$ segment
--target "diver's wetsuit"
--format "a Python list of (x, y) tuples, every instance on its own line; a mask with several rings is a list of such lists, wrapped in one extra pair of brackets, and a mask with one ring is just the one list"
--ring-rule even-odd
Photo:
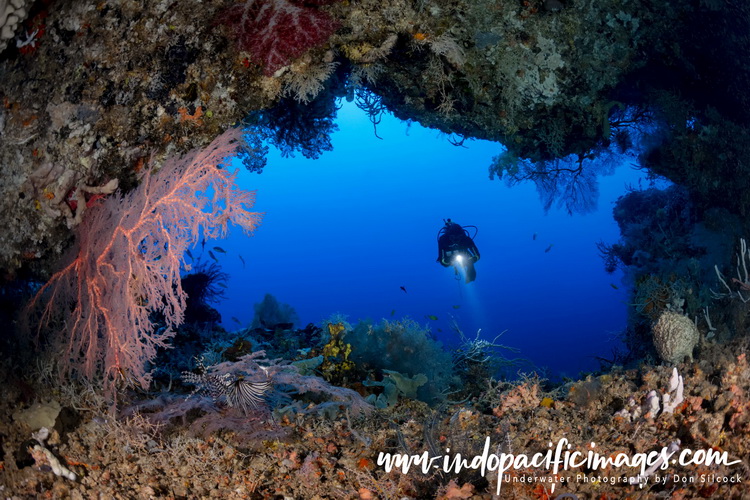
[(473, 240), (462, 226), (449, 220), (446, 224), (438, 238), (438, 247), (439, 253), (437, 261), (446, 268), (455, 264), (454, 259), (458, 254), (464, 257), (466, 269), (466, 283), (473, 281), (476, 277), (476, 272), (474, 267), (474, 263), (479, 260), (480, 256), (479, 252)]

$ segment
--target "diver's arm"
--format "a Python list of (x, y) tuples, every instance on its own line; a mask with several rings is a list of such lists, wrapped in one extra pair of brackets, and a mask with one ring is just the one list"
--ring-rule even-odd
[(480, 257), (479, 251), (474, 242), (472, 238), (471, 239), (467, 234), (462, 241), (463, 246), (470, 255), (471, 260), (474, 262), (478, 261)]
[(445, 260), (445, 251), (441, 249), (439, 252), (439, 256), (437, 260), (441, 265), (445, 267), (449, 267), (451, 264)]
[(443, 266), (447, 268), (450, 264), (445, 261), (446, 250), (445, 249), (447, 245), (447, 236), (443, 233), (438, 239), (438, 255), (437, 262)]

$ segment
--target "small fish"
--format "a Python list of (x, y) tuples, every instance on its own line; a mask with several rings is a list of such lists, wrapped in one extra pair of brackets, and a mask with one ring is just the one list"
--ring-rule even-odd
[(392, 310), (390, 315), (393, 316), (395, 315), (396, 310), (394, 309)]
[(245, 262), (244, 258), (240, 255), (238, 255), (239, 258), (242, 263), (243, 267), (244, 269), (245, 267)]
[(617, 285), (610, 283), (610, 285), (613, 289), (618, 290), (619, 290), (619, 287)]
[(216, 262), (218, 263), (218, 260), (214, 254), (210, 249), (208, 252), (208, 253), (211, 258)]
[(214, 251), (225, 254), (226, 253), (227, 253), (223, 248), (216, 246), (214, 246), (213, 249)]
[(442, 333), (442, 329), (441, 328), (437, 328), (437, 332)]
[(235, 317), (231, 317), (232, 320), (238, 324), (242, 324), (240, 320), (239, 319)]
[(549, 253), (553, 246), (553, 244), (550, 244), (545, 250), (544, 252), (547, 253)]
[(205, 238), (202, 238), (201, 243), (201, 247), (203, 252), (205, 249), (205, 245), (206, 241)]
[(453, 305), (452, 307), (455, 309), (459, 309), (460, 307), (460, 305)]
[(434, 315), (427, 315), (424, 317), (430, 320), (437, 321), (438, 319), (438, 317)]
[(532, 240), (534, 240), (534, 242), (537, 238), (537, 233), (533, 233)]
[(400, 288), (403, 292), (404, 290), (404, 293), (407, 293), (406, 288), (404, 286), (400, 286)]
[(194, 258), (190, 250), (188, 250), (190, 249), (186, 250), (186, 253), (188, 257), (192, 260), (194, 260)]

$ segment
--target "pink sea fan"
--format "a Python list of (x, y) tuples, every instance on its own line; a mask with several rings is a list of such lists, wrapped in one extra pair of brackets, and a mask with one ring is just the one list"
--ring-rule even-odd
[(338, 0), (316, 0), (312, 1), (292, 0), (249, 0), (230, 7), (219, 14), (217, 22), (229, 26), (235, 35), (237, 46), (242, 50), (249, 52), (257, 63), (261, 65), (265, 74), (270, 76), (306, 51), (327, 41), (339, 25), (329, 14), (314, 7), (334, 2)]
[[(224, 165), (229, 157), (235, 155), (242, 139), (240, 129), (234, 129), (224, 133), (205, 149), (167, 160), (158, 172), (145, 175), (137, 188), (128, 194), (115, 194), (89, 210), (76, 231), (76, 241), (63, 268), (52, 276), (29, 303), (22, 316), (22, 324), (38, 337), (44, 330), (62, 376), (74, 374), (90, 379), (103, 375), (106, 390), (114, 389), (116, 380), (123, 378), (147, 387), (151, 381), (146, 365), (173, 334), (173, 329), (183, 322), (186, 300), (180, 278), (180, 268), (184, 261), (184, 252), (202, 238), (211, 239), (225, 236), (230, 221), (240, 226), (249, 234), (259, 224), (262, 214), (251, 212), (255, 193), (239, 189), (235, 182), (237, 173), (230, 173)], [(154, 314), (164, 319), (165, 329), (155, 330), (151, 320)]]

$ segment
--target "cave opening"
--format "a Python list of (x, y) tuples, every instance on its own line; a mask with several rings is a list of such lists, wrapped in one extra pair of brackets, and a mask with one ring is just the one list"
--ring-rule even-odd
[[(341, 99), (335, 122), (339, 128), (330, 135), (331, 150), (318, 155), (299, 154), (271, 147), (261, 175), (241, 169), (241, 186), (258, 191), (256, 209), (265, 212), (264, 222), (250, 241), (238, 234), (219, 244), (228, 254), (215, 254), (230, 277), (225, 300), (217, 306), (227, 330), (248, 324), (253, 318), (253, 305), (268, 292), (297, 310), (301, 325), (319, 323), (336, 313), (350, 321), (410, 318), (429, 327), (437, 339), (450, 346), (459, 342), (456, 327), (472, 339), (477, 333), (490, 340), (503, 331), (502, 343), (518, 350), (528, 362), (525, 367), (557, 376), (598, 369), (600, 358), (613, 359), (613, 351), (622, 350), (622, 336), (627, 320), (628, 287), (620, 270), (608, 275), (596, 243), (617, 240), (620, 233), (611, 213), (614, 202), (629, 190), (645, 188), (653, 183), (644, 172), (624, 162), (597, 179), (590, 213), (570, 213), (565, 203), (554, 203), (546, 209), (535, 184), (528, 182), (512, 185), (489, 178), (489, 164), (505, 150), (499, 143), (468, 139), (458, 144), (452, 137), (383, 113), (374, 131), (370, 115), (352, 102)], [(475, 283), (459, 281), (452, 268), (442, 268), (436, 261), (438, 231), (448, 217), (461, 225), (477, 225), (476, 243), (481, 253)]]

